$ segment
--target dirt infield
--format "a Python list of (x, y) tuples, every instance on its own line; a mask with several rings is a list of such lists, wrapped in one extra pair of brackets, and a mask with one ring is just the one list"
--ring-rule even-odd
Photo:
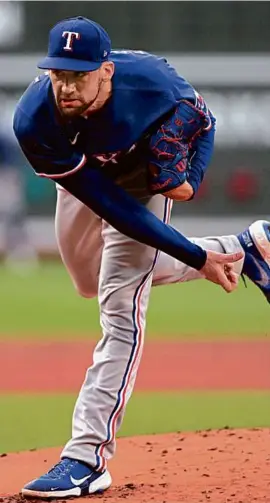
[[(270, 373), (269, 369), (270, 355), (270, 340), (265, 339), (260, 341), (218, 342), (150, 342), (146, 343), (136, 385), (136, 390), (150, 391), (199, 390), (249, 389), (258, 390), (270, 390)], [(87, 368), (92, 362), (93, 343), (84, 341), (60, 343), (50, 342), (16, 342), (0, 342), (0, 392), (77, 392), (80, 388)]]
[[(270, 429), (237, 430), (224, 429), (217, 431), (204, 431), (186, 434), (180, 433), (119, 439), (117, 453), (110, 465), (114, 483), (112, 489), (98, 497), (91, 497), (91, 503), (121, 503), (125, 500), (131, 503), (206, 503), (270, 503)], [(270, 389), (270, 341), (259, 342), (163, 343), (147, 343), (139, 373), (136, 390), (163, 390), (196, 389), (200, 390), (249, 389), (259, 390)], [(52, 343), (16, 343), (0, 343), (0, 392), (15, 392), (78, 391), (87, 368), (90, 363), (93, 346), (85, 342), (60, 344)], [(0, 503), (22, 503), (26, 501), (17, 494), (24, 483), (45, 472), (59, 459), (60, 448), (0, 455)]]
[[(151, 501), (158, 503), (203, 503), (207, 502), (218, 503), (266, 503), (270, 501), (270, 430), (222, 430), (182, 435), (181, 433), (124, 439), (119, 440), (117, 455), (110, 465), (113, 478), (113, 487), (101, 496), (88, 498), (94, 503), (121, 503), (125, 501), (132, 503), (147, 503)], [(47, 470), (59, 457), (59, 449), (49, 449), (36, 452), (27, 452), (9, 455), (0, 459), (1, 503), (21, 503), (25, 500), (19, 497), (10, 495), (19, 491), (23, 484)]]

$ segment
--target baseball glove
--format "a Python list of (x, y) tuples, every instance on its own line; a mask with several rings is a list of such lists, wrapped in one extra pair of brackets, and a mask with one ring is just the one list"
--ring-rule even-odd
[(169, 119), (151, 136), (149, 146), (149, 189), (152, 194), (163, 193), (167, 192), (183, 184), (187, 179), (187, 172), (189, 165), (190, 150), (196, 138), (200, 135), (202, 131), (208, 128), (209, 124), (209, 117), (207, 113), (186, 100), (181, 100), (179, 104)]

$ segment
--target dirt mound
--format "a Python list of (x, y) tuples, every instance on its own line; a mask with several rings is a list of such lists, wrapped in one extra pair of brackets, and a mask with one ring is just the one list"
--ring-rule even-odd
[[(119, 439), (117, 453), (110, 465), (114, 483), (111, 489), (102, 495), (90, 498), (92, 503), (121, 503), (126, 499), (132, 503), (145, 503), (151, 501), (162, 503), (182, 502), (191, 503), (209, 502), (218, 503), (257, 503), (270, 501), (270, 429), (236, 430), (225, 429), (216, 431), (205, 431), (183, 434), (181, 432), (164, 435), (156, 435)], [(9, 454), (0, 458), (0, 503), (21, 503), (27, 501), (17, 495), (23, 484), (48, 470), (52, 464), (58, 461), (60, 449), (53, 449)], [(84, 503), (89, 498), (83, 498)]]

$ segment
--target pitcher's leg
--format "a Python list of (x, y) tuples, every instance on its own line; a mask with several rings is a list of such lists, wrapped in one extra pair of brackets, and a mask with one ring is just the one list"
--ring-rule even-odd
[[(189, 281), (197, 279), (203, 279), (204, 277), (200, 272), (180, 262), (164, 253), (160, 253), (157, 262), (153, 275), (153, 286)], [(235, 235), (228, 236), (218, 236), (199, 238), (191, 238), (192, 241), (203, 248), (207, 250), (215, 251), (221, 253), (230, 253), (240, 251), (244, 251), (238, 239)], [(234, 269), (237, 274), (241, 274), (244, 259), (234, 264)]]
[[(124, 236), (111, 227), (104, 223), (103, 233), (104, 245), (100, 274), (99, 290), (100, 318), (103, 335), (94, 352), (94, 363), (88, 370), (76, 404), (73, 419), (73, 427), (72, 438), (63, 450), (62, 457), (69, 457), (82, 460), (99, 470), (104, 468), (107, 460), (115, 453), (115, 435), (122, 422), (126, 405), (132, 391), (143, 348), (144, 338), (145, 320), (152, 280), (152, 272), (155, 265), (158, 253), (153, 249)], [(155, 196), (148, 205), (160, 218), (167, 221), (170, 208), (169, 202), (163, 197)]]
[(56, 233), (56, 237), (61, 257), (64, 264), (78, 293), (84, 297), (90, 298), (97, 296), (98, 288), (98, 282), (102, 251), (103, 247), (103, 240), (101, 235), (102, 225), (101, 219), (87, 207), (73, 196), (63, 189), (59, 188), (57, 191), (57, 201), (55, 223)]

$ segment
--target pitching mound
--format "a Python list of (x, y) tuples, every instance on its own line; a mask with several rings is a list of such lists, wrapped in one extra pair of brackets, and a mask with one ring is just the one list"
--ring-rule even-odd
[[(192, 503), (208, 502), (219, 503), (257, 503), (270, 501), (270, 429), (236, 430), (225, 429), (217, 431), (205, 431), (187, 434), (179, 433), (128, 438), (119, 440), (117, 454), (110, 467), (114, 481), (113, 487), (103, 495), (91, 498), (91, 503), (121, 503), (126, 499), (131, 503), (142, 503), (152, 501), (163, 503), (181, 502)], [(5, 455), (0, 458), (0, 502), (5, 503), (21, 503), (26, 500), (16, 495), (25, 482), (45, 472), (54, 463), (58, 461), (60, 449), (47, 449), (38, 451)], [(89, 498), (83, 498), (84, 503)]]

